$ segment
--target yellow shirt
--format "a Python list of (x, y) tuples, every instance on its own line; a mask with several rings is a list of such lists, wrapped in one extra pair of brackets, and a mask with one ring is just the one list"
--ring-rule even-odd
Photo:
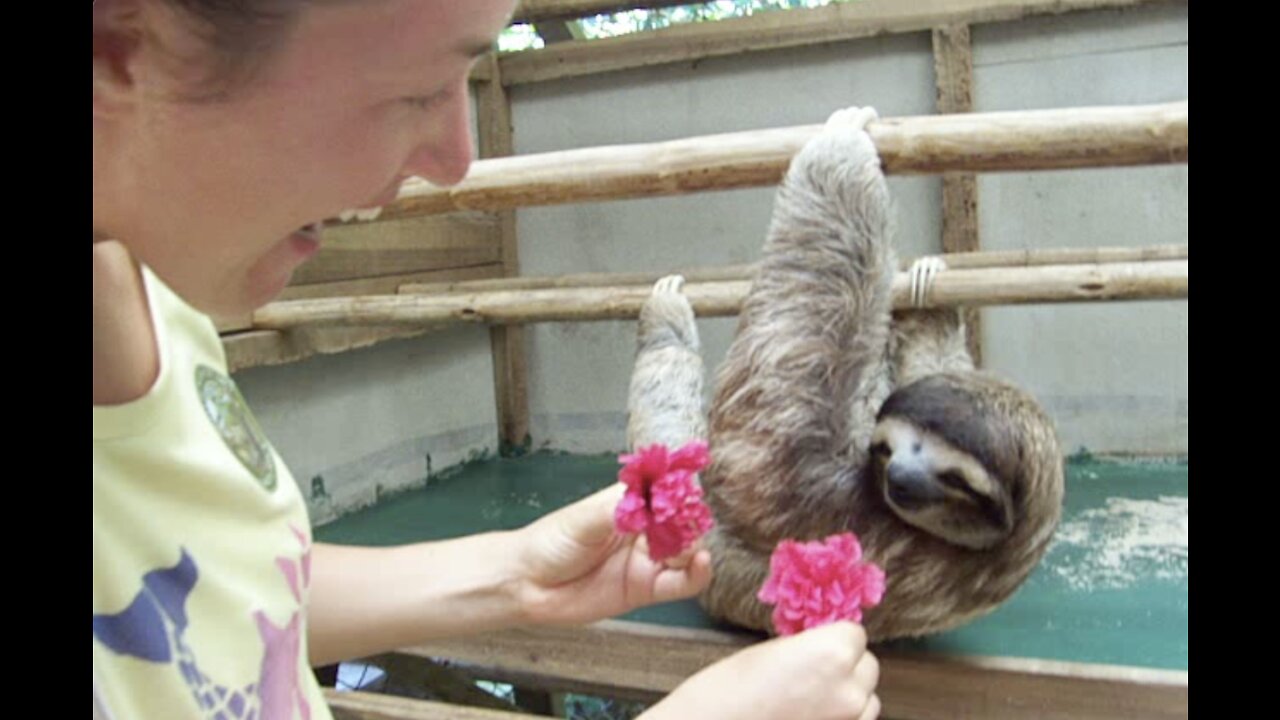
[(93, 408), (93, 654), (95, 699), (115, 719), (325, 720), (331, 717), (307, 662), (306, 613), (311, 537), (305, 504), (291, 475), (264, 436), (227, 372), (222, 344), (210, 319), (185, 303), (146, 268), (142, 269), (160, 356), (160, 376), (146, 395), (125, 405)]

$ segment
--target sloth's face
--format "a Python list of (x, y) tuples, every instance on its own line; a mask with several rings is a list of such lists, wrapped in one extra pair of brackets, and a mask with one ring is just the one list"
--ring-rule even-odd
[(954, 544), (975, 549), (989, 548), (1008, 535), (1013, 528), (1013, 512), (1009, 497), (1002, 483), (970, 454), (956, 447), (945, 439), (902, 418), (886, 417), (878, 423), (872, 437), (870, 450), (873, 473), (886, 502), (902, 520)]

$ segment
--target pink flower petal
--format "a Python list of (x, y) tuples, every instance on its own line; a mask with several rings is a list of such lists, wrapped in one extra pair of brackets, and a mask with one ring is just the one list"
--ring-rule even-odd
[(659, 562), (678, 555), (681, 551), (683, 538), (679, 528), (669, 523), (651, 525), (646, 532), (646, 538), (648, 542), (651, 559)]
[(696, 472), (707, 464), (708, 459), (706, 442), (693, 441), (671, 454), (660, 444), (645, 447), (632, 454), (621, 455), (618, 460), (624, 464), (619, 473), (619, 479), (627, 486), (627, 491), (615, 511), (615, 527), (625, 533), (646, 532), (652, 559), (661, 560), (677, 555), (695, 543), (713, 524), (710, 510), (702, 500), (702, 491), (696, 481)]
[(615, 511), (615, 525), (621, 531), (627, 533), (636, 533), (645, 529), (649, 521), (649, 516), (642, 495), (628, 492), (620, 502)]
[(779, 634), (786, 635), (841, 619), (862, 621), (862, 607), (871, 607), (881, 602), (885, 589), (885, 575), (877, 565), (862, 561), (862, 549), (853, 533), (842, 533), (816, 542), (801, 543), (791, 540), (782, 540), (770, 558), (770, 574), (756, 596), (762, 602), (775, 605), (772, 624)]
[(709, 462), (708, 446), (706, 442), (694, 439), (671, 454), (669, 462), (670, 470), (686, 470), (693, 473), (701, 471)]

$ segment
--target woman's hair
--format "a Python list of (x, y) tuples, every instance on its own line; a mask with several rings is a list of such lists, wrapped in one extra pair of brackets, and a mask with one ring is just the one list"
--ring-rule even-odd
[(310, 5), (339, 2), (349, 0), (158, 0), (164, 5), (173, 10), (186, 29), (205, 44), (206, 56), (197, 61), (203, 66), (198, 80), (189, 93), (184, 93), (184, 99), (195, 101), (215, 101), (223, 99), (235, 89), (249, 80), (271, 55), (282, 47), (286, 37), (297, 21), (303, 9)]

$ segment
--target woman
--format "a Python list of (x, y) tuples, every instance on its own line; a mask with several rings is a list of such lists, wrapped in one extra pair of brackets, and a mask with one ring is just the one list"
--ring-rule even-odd
[[(395, 548), (368, 549), (312, 544), (304, 503), (287, 469), (260, 431), (227, 373), (217, 333), (205, 313), (243, 314), (273, 299), (319, 246), (318, 222), (343, 210), (389, 203), (407, 176), (447, 186), (464, 178), (472, 158), (466, 77), (475, 58), (489, 50), (513, 10), (511, 0), (96, 0), (93, 5), (94, 661), (95, 718), (329, 717), (310, 667), (454, 635), (524, 624), (590, 622), (645, 605), (692, 596), (709, 582), (707, 552), (656, 565), (633, 537), (615, 534), (611, 515), (623, 487), (615, 486), (518, 530)], [(843, 623), (756, 645), (703, 670), (650, 710), (647, 718), (876, 717), (877, 666), (859, 627)]]

